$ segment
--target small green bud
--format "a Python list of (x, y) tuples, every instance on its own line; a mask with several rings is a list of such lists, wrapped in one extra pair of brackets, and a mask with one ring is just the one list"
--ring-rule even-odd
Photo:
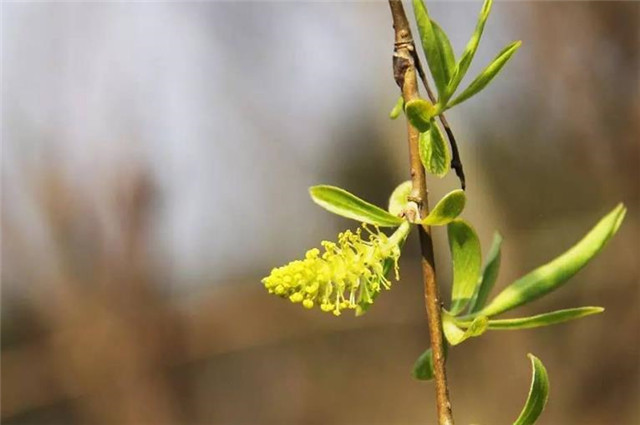
[(425, 99), (415, 99), (405, 103), (405, 112), (408, 119), (415, 128), (422, 132), (426, 132), (431, 127), (431, 119), (438, 113), (438, 109), (429, 101)]

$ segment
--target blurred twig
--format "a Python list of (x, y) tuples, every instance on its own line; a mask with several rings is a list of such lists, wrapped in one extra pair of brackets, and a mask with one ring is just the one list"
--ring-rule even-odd
[[(166, 375), (160, 374), (151, 377), (147, 371), (156, 369), (160, 353), (171, 352), (178, 330), (173, 327), (169, 311), (160, 310), (153, 320), (138, 316), (141, 305), (151, 308), (158, 305), (159, 299), (155, 285), (151, 285), (151, 274), (147, 260), (146, 231), (144, 223), (148, 222), (148, 206), (152, 195), (146, 173), (139, 169), (121, 170), (108, 180), (107, 192), (97, 203), (90, 193), (79, 191), (55, 168), (45, 170), (41, 180), (36, 179), (36, 193), (49, 235), (46, 266), (31, 271), (35, 283), (29, 300), (46, 333), (50, 336), (23, 350), (3, 350), (2, 357), (4, 364), (3, 385), (12, 391), (8, 398), (3, 391), (2, 416), (15, 414), (33, 406), (51, 403), (62, 397), (72, 400), (71, 409), (83, 423), (166, 423), (182, 423), (172, 401), (176, 397)], [(171, 338), (164, 338), (168, 333), (174, 333)]]

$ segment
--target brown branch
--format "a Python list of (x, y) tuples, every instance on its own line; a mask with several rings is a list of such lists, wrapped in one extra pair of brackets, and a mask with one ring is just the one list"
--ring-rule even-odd
[[(431, 345), (433, 353), (434, 376), (436, 391), (436, 399), (439, 425), (452, 425), (453, 421), (446, 376), (442, 330), (441, 311), (436, 280), (433, 247), (429, 226), (419, 226), (422, 272), (425, 291), (425, 301)], [(389, 0), (392, 15), (395, 34), (395, 41), (393, 61), (394, 76), (401, 89), (405, 103), (418, 97), (418, 87), (416, 73), (415, 49), (408, 21), (401, 0)], [(425, 175), (425, 171), (420, 159), (418, 145), (419, 131), (407, 121), (412, 189), (409, 199), (417, 204), (420, 217), (425, 217), (428, 213), (427, 185)]]
[[(462, 163), (456, 140), (447, 120), (444, 113), (440, 113), (439, 119), (447, 135), (452, 151), (452, 157), (451, 166), (455, 171), (460, 181), (462, 190), (466, 189), (466, 181)], [(413, 53), (414, 59), (418, 73), (427, 93), (428, 97), (433, 104), (437, 101), (433, 92), (430, 87), (425, 73), (414, 45), (413, 46)]]

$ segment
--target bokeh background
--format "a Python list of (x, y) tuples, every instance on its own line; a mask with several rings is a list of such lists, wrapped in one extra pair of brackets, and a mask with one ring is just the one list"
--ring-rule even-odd
[[(361, 319), (306, 310), (266, 294), (259, 281), (271, 268), (299, 257), (305, 250), (355, 224), (322, 211), (309, 200), (306, 187), (318, 183), (337, 184), (383, 206), (391, 189), (409, 176), (404, 123), (386, 118), (398, 95), (391, 69), (393, 36), (387, 2), (63, 2), (2, 2), (2, 423), (15, 424), (425, 424), (435, 422), (433, 386), (410, 377), (411, 366), (428, 342), (415, 238), (408, 241), (401, 263), (402, 280)], [(630, 208), (621, 231), (598, 258), (557, 293), (519, 310), (517, 316), (579, 305), (604, 305), (605, 314), (554, 327), (516, 332), (490, 332), (451, 351), (448, 363), (454, 412), (459, 424), (508, 424), (517, 416), (528, 390), (531, 369), (525, 353), (533, 352), (546, 363), (552, 382), (551, 399), (539, 424), (640, 424), (639, 214), (640, 177), (639, 2), (496, 2), (470, 75), (477, 74), (506, 43), (521, 38), (525, 44), (488, 89), (447, 115), (460, 144), (468, 176), (466, 217), (473, 222), (487, 251), (494, 229), (504, 234), (503, 263), (497, 289), (567, 248), (620, 200)], [(429, 9), (450, 35), (458, 56), (473, 29), (480, 3), (433, 2)], [(437, 269), (444, 299), (451, 281), (446, 234), (435, 231)], [(430, 180), (432, 201), (458, 185), (454, 176)]]

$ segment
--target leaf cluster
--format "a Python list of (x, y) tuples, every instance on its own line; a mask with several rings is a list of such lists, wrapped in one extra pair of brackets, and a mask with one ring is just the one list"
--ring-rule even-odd
[(487, 87), (521, 46), (521, 41), (515, 41), (506, 46), (495, 57), (472, 81), (469, 85), (456, 95), (462, 81), (466, 75), (478, 48), (492, 5), (492, 0), (485, 0), (481, 9), (475, 29), (459, 59), (455, 55), (454, 50), (446, 33), (440, 25), (431, 17), (423, 0), (412, 0), (413, 7), (422, 47), (428, 67), (437, 90), (437, 99), (435, 104), (428, 100), (420, 98), (411, 100), (406, 103), (400, 98), (390, 113), (390, 118), (396, 119), (404, 109), (407, 119), (421, 132), (419, 146), (421, 160), (426, 170), (438, 177), (444, 177), (451, 169), (451, 155), (440, 127), (436, 122), (435, 118), (444, 112), (474, 96)]
[[(443, 332), (449, 346), (456, 346), (470, 338), (479, 337), (489, 330), (517, 330), (553, 325), (599, 313), (605, 309), (591, 306), (570, 308), (524, 317), (502, 319), (496, 317), (506, 312), (533, 301), (561, 287), (599, 253), (618, 230), (626, 213), (626, 209), (621, 203), (603, 217), (584, 237), (568, 250), (547, 263), (535, 269), (508, 285), (489, 301), (500, 271), (502, 237), (496, 232), (489, 251), (483, 263), (480, 241), (472, 224), (459, 217), (466, 203), (466, 196), (463, 190), (454, 190), (443, 197), (426, 217), (416, 220), (410, 224), (446, 227), (452, 261), (453, 277), (451, 287), (451, 305), (443, 311)], [(408, 181), (399, 185), (391, 194), (387, 211), (367, 202), (343, 189), (325, 185), (312, 187), (309, 192), (315, 202), (334, 214), (382, 227), (395, 227), (402, 223), (408, 223), (408, 211), (416, 208), (409, 199), (412, 182)], [(547, 399), (548, 379), (544, 365), (531, 354), (534, 377), (528, 400), (516, 424), (532, 424), (542, 410)], [(421, 381), (433, 379), (433, 358), (431, 349), (427, 349), (417, 360), (413, 369), (413, 376)]]

